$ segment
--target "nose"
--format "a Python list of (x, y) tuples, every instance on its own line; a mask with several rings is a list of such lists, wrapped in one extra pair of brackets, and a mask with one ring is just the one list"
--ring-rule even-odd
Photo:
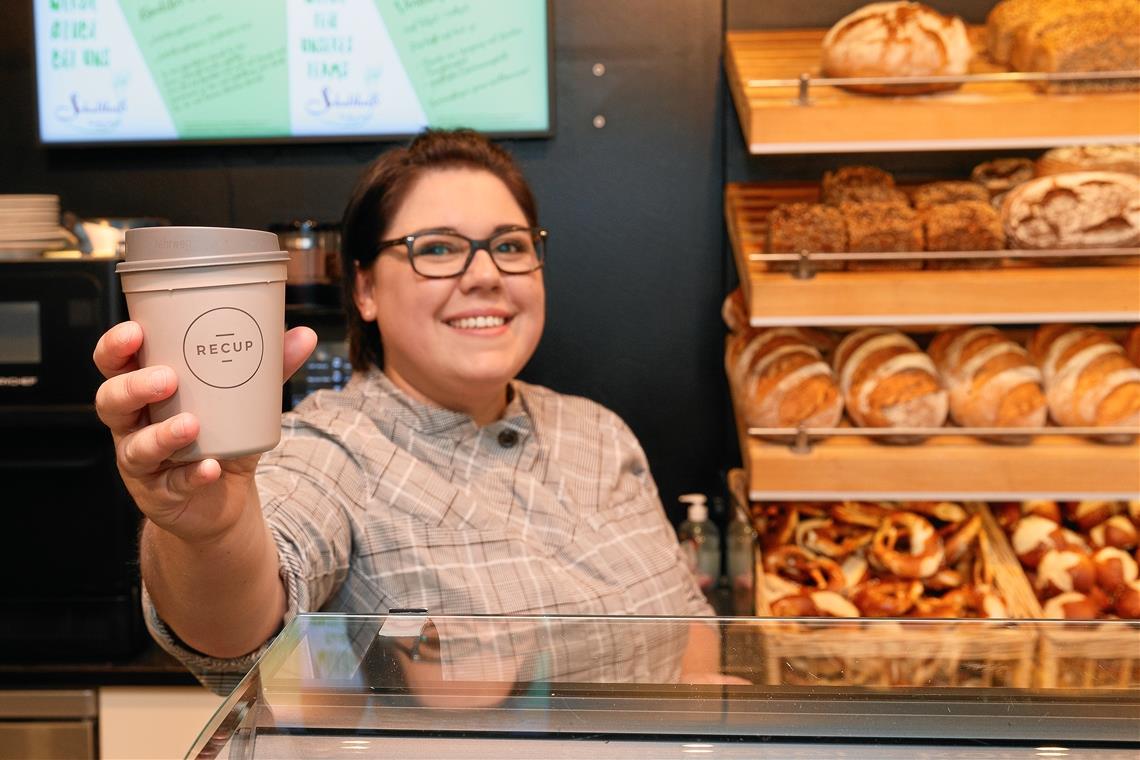
[(460, 279), (462, 287), (466, 289), (478, 287), (497, 287), (501, 281), (501, 274), (491, 256), (489, 251), (484, 245), (474, 251), (473, 257), (468, 267)]

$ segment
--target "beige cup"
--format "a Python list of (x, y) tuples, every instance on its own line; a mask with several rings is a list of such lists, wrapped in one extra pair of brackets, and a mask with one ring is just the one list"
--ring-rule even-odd
[[(129, 230), (126, 234), (126, 260), (117, 266), (131, 319), (141, 324), (144, 338), (139, 355), (140, 366), (170, 365), (178, 376), (178, 390), (171, 398), (150, 406), (151, 422), (159, 422), (182, 412), (192, 412), (201, 423), (197, 441), (172, 455), (174, 461), (195, 461), (206, 458), (226, 459), (270, 450), (279, 442), (281, 428), (284, 309), (287, 252), (276, 250), (276, 236), (258, 231), (215, 228), (158, 227)], [(217, 247), (210, 247), (211, 233), (219, 232)], [(180, 256), (161, 255), (172, 250), (180, 251)]]

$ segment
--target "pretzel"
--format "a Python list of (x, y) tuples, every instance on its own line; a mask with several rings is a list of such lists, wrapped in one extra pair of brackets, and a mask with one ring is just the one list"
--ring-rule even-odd
[(964, 581), (963, 575), (958, 570), (950, 568), (942, 568), (931, 576), (922, 580), (923, 585), (927, 590), (938, 591), (948, 591), (962, 586)]
[(967, 519), (969, 515), (961, 505), (953, 502), (907, 502), (902, 506), (905, 510), (948, 523), (959, 523)]
[(784, 506), (778, 505), (770, 505), (766, 511), (766, 522), (767, 530), (761, 534), (764, 538), (762, 549), (766, 551), (772, 551), (792, 541), (799, 519), (799, 509), (793, 504)]
[(977, 538), (980, 533), (982, 525), (982, 517), (976, 513), (962, 524), (955, 526), (949, 526), (954, 530), (942, 539), (946, 564), (953, 564), (959, 561)]
[(852, 595), (852, 601), (867, 617), (899, 617), (905, 615), (922, 595), (923, 589), (922, 584), (915, 580), (895, 580), (883, 581), (873, 580), (859, 586)]
[(836, 562), (828, 558), (815, 556), (801, 548), (796, 546), (782, 546), (764, 556), (765, 571), (800, 584), (811, 590), (841, 591), (846, 585), (845, 577), (841, 568)]
[(831, 591), (811, 591), (805, 590), (798, 594), (780, 599), (772, 604), (772, 614), (777, 617), (859, 617), (859, 610), (840, 595)]
[(795, 531), (796, 544), (811, 551), (837, 560), (841, 560), (870, 543), (873, 534), (871, 530), (863, 527), (838, 523), (830, 519), (813, 519), (800, 522)]
[(872, 528), (877, 528), (885, 517), (894, 511), (873, 503), (848, 501), (835, 505), (831, 511), (831, 516), (840, 522)]
[(887, 515), (873, 537), (871, 548), (871, 560), (873, 564), (901, 578), (924, 578), (933, 575), (943, 563), (944, 551), (941, 540), (925, 518), (909, 512), (895, 512)]

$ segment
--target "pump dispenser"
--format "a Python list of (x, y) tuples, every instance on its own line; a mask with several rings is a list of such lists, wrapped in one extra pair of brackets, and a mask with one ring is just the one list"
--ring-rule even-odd
[(693, 493), (680, 496), (679, 500), (687, 505), (687, 519), (678, 527), (678, 538), (687, 563), (697, 580), (701, 590), (707, 594), (713, 590), (720, 573), (720, 549), (719, 532), (714, 524), (708, 520), (707, 498), (704, 494)]

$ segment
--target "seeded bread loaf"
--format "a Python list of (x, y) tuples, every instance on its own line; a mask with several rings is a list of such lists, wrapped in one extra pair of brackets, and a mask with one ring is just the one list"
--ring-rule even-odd
[[(768, 216), (767, 252), (772, 253), (846, 252), (847, 236), (844, 218), (837, 208), (823, 204), (794, 203), (777, 205)], [(818, 270), (839, 270), (844, 268), (844, 261), (816, 261), (813, 266)], [(774, 271), (786, 271), (796, 267), (792, 262), (773, 262), (767, 266)]]
[(839, 207), (844, 202), (891, 202), (908, 205), (906, 194), (896, 188), (894, 178), (891, 174), (876, 167), (866, 166), (846, 166), (833, 171), (825, 171), (821, 183), (821, 199), (823, 203)]
[[(853, 252), (916, 252), (924, 250), (923, 232), (921, 221), (916, 213), (908, 206), (896, 203), (848, 203), (839, 206), (846, 224), (849, 250)], [(847, 268), (851, 270), (884, 269), (922, 269), (922, 259), (915, 260), (849, 261)]]
[(836, 349), (833, 362), (849, 416), (855, 424), (865, 427), (941, 427), (945, 422), (948, 411), (948, 399), (932, 360), (905, 334), (891, 328), (864, 328), (847, 335)]
[(979, 201), (988, 202), (990, 198), (989, 193), (986, 188), (977, 182), (969, 181), (940, 181), (922, 185), (914, 189), (911, 199), (915, 208), (920, 211), (932, 206), (963, 201)]
[[(1004, 248), (1005, 242), (1002, 222), (999, 214), (988, 201), (967, 200), (932, 206), (921, 213), (927, 251), (978, 251), (999, 250)], [(1000, 259), (995, 257), (970, 259), (929, 259), (926, 267), (933, 269), (987, 268), (1000, 265)]]
[(957, 424), (966, 427), (1039, 427), (1045, 424), (1047, 413), (1041, 373), (1029, 358), (1026, 350), (993, 327), (959, 327), (941, 331), (932, 341), (928, 350), (948, 391), (950, 415)]
[[(925, 5), (915, 2), (877, 2), (862, 7), (842, 19), (829, 29), (822, 43), (822, 71), (829, 77), (877, 77), (961, 75), (966, 73), (973, 53), (963, 21), (955, 16), (946, 16)], [(959, 84), (925, 84), (886, 85), (880, 84), (848, 85), (847, 89), (864, 93), (897, 95), (928, 93), (957, 88)]]

